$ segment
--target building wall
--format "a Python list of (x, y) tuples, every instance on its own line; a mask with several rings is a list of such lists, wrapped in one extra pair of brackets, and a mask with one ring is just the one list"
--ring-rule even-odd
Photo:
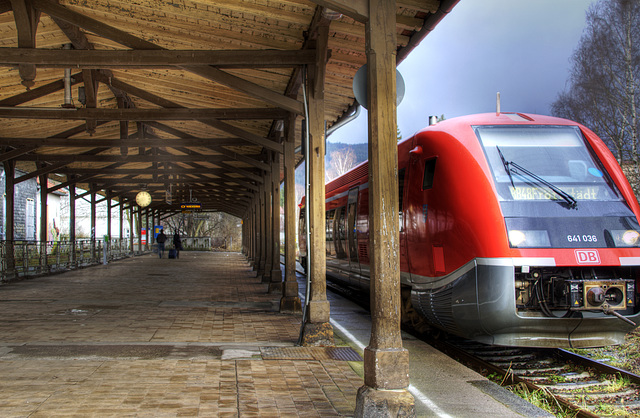
[[(37, 222), (36, 211), (38, 191), (37, 179), (33, 178), (15, 185), (14, 198), (14, 240), (36, 239)], [(6, 199), (5, 186), (6, 182), (4, 168), (2, 166), (0, 174), (0, 192), (2, 193), (1, 206), (2, 222), (0, 222), (0, 238), (5, 240), (6, 228), (6, 218), (5, 197)], [(27, 173), (16, 170), (16, 178)]]
[[(91, 238), (91, 210), (90, 197), (85, 198), (76, 199), (76, 212), (75, 217), (76, 239)], [(69, 223), (70, 215), (69, 192), (60, 198), (60, 233), (63, 240), (68, 239), (70, 227)], [(96, 228), (95, 235), (96, 239), (100, 239), (107, 234), (107, 216), (108, 209), (106, 200), (96, 205)], [(119, 207), (112, 207), (111, 212), (111, 239), (120, 238), (119, 215), (120, 210)], [(123, 237), (129, 237), (129, 210), (125, 210), (123, 218)], [(134, 216), (134, 235), (137, 236), (137, 216)], [(77, 189), (76, 194), (84, 194), (84, 190)], [(101, 195), (98, 200), (102, 199)]]
[[(14, 240), (39, 240), (39, 219), (40, 211), (39, 186), (35, 177), (15, 185), (14, 224)], [(67, 240), (69, 236), (69, 192), (65, 188), (63, 192), (49, 194), (47, 198), (47, 240)], [(76, 219), (75, 226), (77, 239), (91, 238), (90, 202), (82, 198), (76, 200)], [(5, 176), (4, 167), (0, 164), (0, 223), (0, 240), (6, 239), (6, 209)], [(106, 201), (97, 205), (96, 216), (96, 238), (101, 239), (107, 232), (107, 206)], [(119, 207), (114, 207), (111, 214), (112, 222), (111, 238), (119, 238)], [(123, 233), (124, 237), (129, 237), (129, 210), (124, 213), (124, 222)], [(138, 236), (136, 228), (137, 222), (137, 216), (134, 220), (134, 235)], [(16, 170), (16, 177), (27, 174)], [(78, 189), (77, 194), (84, 193), (83, 190)]]

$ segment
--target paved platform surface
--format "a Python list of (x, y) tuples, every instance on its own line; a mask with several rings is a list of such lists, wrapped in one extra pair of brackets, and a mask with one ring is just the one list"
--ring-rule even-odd
[[(357, 390), (362, 384), (362, 361), (353, 361), (368, 340), (370, 325), (367, 312), (337, 296), (331, 296), (332, 319), (338, 341), (352, 345), (339, 350), (295, 348), (301, 317), (278, 313), (279, 295), (268, 293), (239, 253), (181, 253), (180, 260), (161, 259), (148, 255), (57, 275), (0, 285), (0, 417), (134, 417), (214, 416), (231, 417), (288, 417), (353, 416)], [(404, 343), (411, 353), (412, 386), (419, 416), (458, 417), (495, 416), (543, 416), (536, 412), (528, 412), (498, 391), (482, 378), (408, 335)]]

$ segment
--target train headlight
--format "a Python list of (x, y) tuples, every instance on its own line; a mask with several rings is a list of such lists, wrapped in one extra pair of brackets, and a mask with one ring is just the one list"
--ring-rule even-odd
[(531, 248), (550, 247), (550, 240), (546, 230), (509, 230), (508, 236), (511, 247), (516, 248)]
[(640, 241), (640, 233), (635, 230), (611, 230), (610, 233), (616, 247), (635, 247), (639, 245)]

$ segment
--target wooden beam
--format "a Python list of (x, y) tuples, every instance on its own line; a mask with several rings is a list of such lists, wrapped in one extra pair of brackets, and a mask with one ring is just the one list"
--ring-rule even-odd
[[(25, 0), (10, 0), (16, 25), (18, 36), (18, 46), (21, 48), (36, 48), (35, 36), (39, 20), (40, 13), (33, 9), (30, 3)], [(22, 79), (22, 83), (28, 90), (35, 85), (36, 69), (35, 65), (31, 64), (19, 64), (19, 74)]]
[[(86, 69), (82, 71), (83, 73), (85, 96), (85, 105), (87, 109), (96, 109), (97, 107), (98, 84), (94, 77), (95, 71)], [(92, 135), (95, 133), (96, 127), (96, 119), (92, 118), (86, 120), (86, 129), (89, 134)]]
[[(60, 5), (44, 0), (32, 0), (36, 8), (49, 15), (58, 18), (126, 46), (134, 49), (147, 50), (162, 50), (163, 48), (150, 42), (143, 40), (123, 31), (110, 26)], [(273, 91), (210, 66), (180, 66), (185, 70), (233, 88), (263, 100), (268, 103), (299, 114), (303, 114), (303, 103)]]
[(265, 138), (247, 131), (243, 129), (213, 118), (209, 118), (206, 122), (201, 120), (201, 122), (220, 130), (239, 137), (247, 141), (265, 148), (280, 153), (284, 152), (281, 144), (278, 143)]
[[(280, 145), (267, 139), (222, 122), (218, 120), (208, 119), (198, 119), (199, 122), (206, 124), (215, 128), (237, 136), (241, 139), (253, 144), (265, 147), (269, 149), (277, 151), (281, 149)], [(174, 102), (162, 98), (117, 80), (111, 80), (111, 83), (128, 92), (152, 103), (166, 108), (175, 109), (185, 109), (184, 107)], [(163, 125), (162, 126), (156, 122), (148, 122), (148, 124), (176, 136), (185, 138), (190, 136), (174, 128)], [(280, 115), (280, 109), (273, 109), (278, 115)], [(272, 119), (282, 119), (284, 116), (275, 118)]]
[(12, 10), (12, 8), (10, 0), (0, 0), (0, 14), (2, 14), (8, 12)]
[(435, 13), (438, 9), (440, 5), (441, 1), (439, 0), (397, 0), (397, 7), (412, 9), (420, 12), (427, 13)]
[[(167, 139), (147, 138), (133, 142), (128, 139), (108, 139), (88, 138), (84, 139), (74, 138), (60, 138), (56, 137), (44, 138), (4, 138), (0, 137), (0, 146), (11, 146), (15, 147), (20, 146), (55, 147), (93, 147), (116, 148), (124, 146), (165, 147), (208, 147), (220, 153), (226, 152), (228, 156), (234, 155), (230, 158), (242, 161), (234, 156), (243, 156), (220, 147), (223, 146), (238, 146), (238, 138), (173, 138)], [(259, 154), (249, 154), (249, 158), (257, 158)], [(149, 125), (156, 126), (156, 124), (149, 123)], [(246, 160), (242, 162), (253, 163)], [(257, 168), (265, 169), (262, 166)]]
[[(156, 169), (150, 168), (83, 168), (63, 168), (64, 164), (56, 170), (61, 173), (78, 174), (97, 174), (102, 177), (106, 176), (123, 175), (134, 175), (134, 176), (158, 174), (180, 174), (191, 175), (193, 179), (197, 179), (201, 181), (213, 182), (228, 181), (219, 177), (208, 177), (207, 174), (219, 175), (218, 172), (225, 172), (226, 170), (208, 168), (206, 172), (200, 168), (194, 168), (174, 167), (169, 170), (161, 168)], [(139, 180), (142, 182), (152, 182), (149, 180)], [(234, 181), (243, 179), (230, 178)]]
[[(175, 68), (175, 66), (209, 65), (224, 68), (267, 68), (290, 67), (314, 63), (315, 54), (313, 50), (95, 50), (88, 48), (84, 42), (77, 43), (74, 50), (17, 48), (0, 48), (0, 65), (32, 64), (39, 68), (67, 68), (71, 67), (79, 69), (132, 68)], [(61, 20), (55, 19), (63, 24), (74, 28), (78, 27)]]
[(188, 67), (181, 67), (190, 72), (198, 75), (204, 78), (214, 81), (262, 100), (268, 103), (289, 111), (296, 113), (300, 115), (304, 114), (304, 106), (302, 102), (283, 95), (266, 88), (223, 71), (219, 69), (207, 66), (190, 66)]
[(2, 162), (17, 158), (25, 155), (34, 150), (38, 148), (37, 146), (23, 146), (7, 152), (0, 154), (0, 162)]
[(15, 158), (17, 160), (25, 161), (48, 162), (111, 162), (134, 163), (169, 162), (174, 163), (197, 162), (203, 162), (218, 163), (222, 161), (228, 161), (229, 157), (222, 155), (190, 154), (191, 155), (161, 155), (153, 156), (136, 154), (132, 155), (105, 154), (93, 155), (69, 154), (30, 154), (24, 149), (32, 147), (23, 147), (18, 149), (4, 154), (0, 154), (1, 159), (6, 155), (11, 154), (7, 159)]
[[(38, 119), (77, 120), (95, 119), (105, 121), (123, 120), (134, 121), (173, 120), (200, 120), (218, 123), (212, 120), (245, 119), (257, 120), (264, 119), (281, 119), (286, 117), (286, 112), (276, 108), (227, 108), (193, 109), (189, 108), (169, 109), (131, 109), (125, 108), (121, 109), (109, 108), (78, 108), (72, 109), (16, 107), (12, 108), (0, 108), (0, 118)], [(272, 143), (261, 137), (252, 134), (251, 138), (259, 138), (260, 142)], [(258, 139), (251, 141), (255, 143)]]
[[(39, 87), (2, 100), (0, 100), (0, 107), (9, 106), (15, 106), (40, 98), (64, 89), (64, 81), (61, 79)], [(71, 75), (71, 86), (75, 85), (83, 81), (82, 73), (76, 73)]]
[[(369, 18), (369, 5), (367, 0), (311, 0), (311, 2), (324, 7), (344, 14), (361, 23), (366, 23)], [(395, 16), (395, 10), (393, 15)]]
[(183, 108), (184, 106), (180, 105), (175, 102), (168, 100), (149, 92), (124, 82), (113, 76), (109, 76), (102, 71), (98, 71), (97, 78), (100, 82), (123, 91), (164, 108)]

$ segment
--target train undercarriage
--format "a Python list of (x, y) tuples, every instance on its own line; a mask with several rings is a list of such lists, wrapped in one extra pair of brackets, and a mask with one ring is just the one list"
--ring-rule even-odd
[(579, 317), (582, 312), (600, 312), (621, 317), (638, 313), (635, 288), (636, 278), (636, 271), (629, 267), (593, 267), (589, 268), (565, 267), (545, 267), (543, 268), (521, 268), (516, 270), (515, 279), (515, 287), (516, 307), (519, 314), (537, 315), (547, 317)]

